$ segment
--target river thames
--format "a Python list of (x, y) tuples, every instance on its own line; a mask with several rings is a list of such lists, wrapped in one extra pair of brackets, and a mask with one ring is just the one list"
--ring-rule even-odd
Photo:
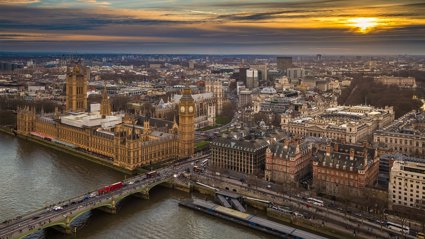
[[(125, 175), (111, 169), (20, 139), (0, 133), (0, 178), (2, 185), (0, 192), (0, 222), (13, 218), (19, 215), (74, 196), (85, 193), (105, 185), (124, 179)], [(117, 214), (113, 215), (98, 211), (94, 211), (81, 216), (75, 223), (78, 229), (75, 235), (65, 235), (53, 230), (46, 230), (32, 235), (27, 238), (56, 238), (60, 239), (81, 238), (101, 239), (110, 238), (150, 238), (155, 239), (164, 238), (214, 238), (218, 239), (275, 238), (266, 234), (191, 210), (177, 205), (179, 199), (192, 197), (190, 194), (160, 187), (151, 190), (149, 200), (133, 198), (126, 199), (120, 206)]]

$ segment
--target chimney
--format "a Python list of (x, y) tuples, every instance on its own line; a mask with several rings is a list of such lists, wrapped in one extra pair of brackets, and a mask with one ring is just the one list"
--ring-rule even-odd
[(350, 159), (351, 161), (354, 160), (355, 152), (356, 151), (352, 148), (350, 148)]
[(327, 144), (326, 149), (326, 156), (330, 156), (331, 150), (331, 145), (329, 144)]

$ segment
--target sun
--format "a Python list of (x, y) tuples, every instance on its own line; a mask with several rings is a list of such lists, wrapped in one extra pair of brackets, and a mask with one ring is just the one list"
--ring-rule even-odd
[(355, 29), (357, 32), (365, 34), (370, 32), (378, 26), (378, 19), (376, 18), (367, 18), (361, 17), (363, 18), (355, 18), (351, 19), (348, 21), (350, 26), (355, 28)]

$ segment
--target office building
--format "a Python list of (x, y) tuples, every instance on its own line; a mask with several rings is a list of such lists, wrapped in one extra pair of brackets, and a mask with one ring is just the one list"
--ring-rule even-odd
[(407, 207), (416, 209), (425, 210), (425, 159), (409, 157), (406, 157), (402, 160), (395, 160), (392, 165), (390, 173), (390, 178), (388, 190), (389, 194), (389, 207), (392, 209), (397, 206)]
[(211, 149), (211, 158), (209, 164), (212, 168), (216, 168), (222, 170), (228, 170), (251, 175), (263, 175), (264, 169), (266, 150), (268, 145), (266, 141), (259, 139), (253, 140), (222, 138), (217, 138), (212, 141), (210, 145)]
[(280, 56), (282, 57), (277, 57), (277, 69), (281, 71), (285, 71), (289, 68), (293, 67), (292, 57), (286, 57)]
[(250, 69), (246, 70), (246, 87), (251, 90), (252, 89), (257, 88), (259, 85), (259, 80), (258, 71), (254, 69)]

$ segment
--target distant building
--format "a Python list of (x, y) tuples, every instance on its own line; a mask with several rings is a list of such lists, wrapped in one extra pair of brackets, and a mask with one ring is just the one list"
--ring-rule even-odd
[[(194, 123), (195, 125), (195, 129), (200, 129), (209, 126), (214, 126), (216, 121), (217, 110), (217, 102), (219, 102), (212, 92), (205, 92), (207, 93), (193, 94), (192, 97), (194, 99), (196, 112), (195, 115), (195, 119)], [(182, 97), (182, 95), (174, 95), (173, 101), (174, 105), (179, 104)], [(161, 104), (161, 101), (155, 109), (161, 110), (161, 105), (165, 106), (166, 104)], [(173, 110), (176, 107), (167, 107), (164, 109)]]
[(301, 143), (297, 140), (290, 142), (289, 140), (285, 140), (284, 143), (276, 144), (272, 145), (267, 149), (266, 153), (265, 176), (266, 181), (272, 181), (278, 183), (296, 184), (307, 175), (312, 172), (311, 155), (312, 151), (308, 144), (304, 143)]
[(322, 59), (322, 55), (321, 54), (317, 54), (316, 57), (316, 61), (321, 61)]
[(388, 189), (389, 193), (389, 206), (392, 210), (394, 206), (400, 206), (413, 208), (418, 209), (425, 210), (425, 159), (407, 157), (402, 160), (395, 160), (391, 168), (389, 185)]
[(378, 143), (382, 143), (391, 149), (412, 156), (421, 157), (425, 157), (425, 113), (415, 112), (417, 111), (411, 111), (403, 116), (396, 120), (391, 124), (386, 127), (376, 131), (373, 136), (373, 141)]
[(260, 81), (264, 81), (268, 80), (268, 66), (266, 65), (251, 65), (250, 68), (252, 69), (256, 69), (258, 72), (259, 77), (258, 75)]
[(252, 104), (252, 92), (248, 90), (242, 90), (239, 94), (239, 107), (244, 107)]
[(286, 130), (296, 136), (305, 136), (324, 137), (349, 143), (356, 143), (371, 135), (376, 130), (384, 127), (390, 124), (394, 119), (394, 112), (392, 107), (378, 108), (367, 106), (359, 105), (357, 106), (340, 106), (326, 109), (323, 113), (312, 117), (301, 117), (293, 119), (286, 115), (282, 115), (282, 129)]
[(28, 85), (28, 92), (33, 93), (41, 92), (45, 91), (45, 86), (33, 85)]
[(295, 83), (293, 82), (298, 81), (301, 79), (305, 77), (305, 70), (302, 68), (288, 68), (286, 72), (287, 76), (291, 83)]
[(316, 83), (316, 88), (321, 91), (324, 92), (329, 90), (330, 89), (329, 85), (329, 81), (324, 79), (325, 80), (317, 80)]
[(156, 69), (160, 69), (162, 66), (162, 64), (158, 63), (150, 63), (149, 66), (149, 68)]
[(23, 68), (24, 67), (20, 64), (13, 63), (7, 62), (0, 62), (0, 71), (6, 71), (4, 72), (13, 71), (17, 69)]
[(246, 85), (246, 80), (247, 76), (246, 74), (247, 72), (246, 71), (250, 68), (246, 67), (240, 67), (239, 70), (239, 76), (238, 81), (242, 82), (244, 82), (242, 83)]
[(223, 84), (221, 80), (207, 80), (205, 83), (205, 91), (213, 93), (213, 97), (215, 98), (215, 106), (216, 108), (214, 113), (217, 112), (217, 114), (221, 114), (223, 106), (224, 96), (224, 91)]
[(249, 89), (253, 89), (258, 87), (259, 85), (259, 80), (258, 71), (254, 69), (250, 69), (246, 70), (246, 87)]
[(379, 157), (376, 149), (358, 145), (354, 145), (335, 143), (322, 145), (312, 153), (313, 161), (313, 184), (316, 191), (319, 192), (338, 197), (348, 197), (358, 195), (362, 189), (368, 186), (372, 186), (377, 183), (379, 167)]
[(212, 141), (210, 145), (211, 149), (211, 159), (209, 163), (210, 166), (220, 169), (231, 170), (236, 172), (253, 175), (263, 175), (264, 169), (266, 150), (268, 145), (266, 141), (258, 139), (256, 140), (233, 139), (223, 138), (217, 138)]
[(293, 66), (292, 57), (277, 57), (277, 69), (282, 71), (286, 71), (287, 69), (292, 67)]
[(415, 88), (417, 87), (416, 83), (416, 79), (413, 77), (405, 77), (385, 76), (378, 76), (380, 77), (375, 77), (375, 81), (380, 83), (384, 85), (393, 85), (397, 86), (401, 88)]

